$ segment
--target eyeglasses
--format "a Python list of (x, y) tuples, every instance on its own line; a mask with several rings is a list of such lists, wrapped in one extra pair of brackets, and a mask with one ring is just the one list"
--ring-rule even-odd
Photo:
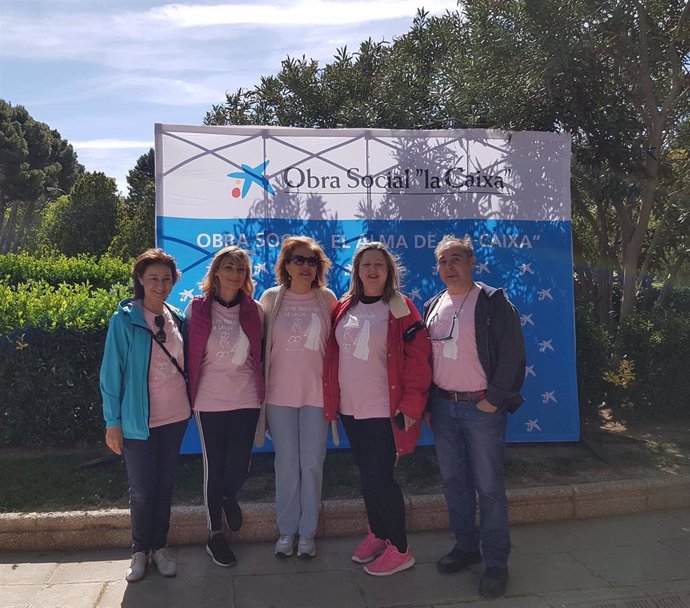
[[(429, 331), (429, 341), (435, 341), (440, 342), (452, 340), (454, 338), (453, 334), (457, 317), (459, 316), (457, 310), (452, 317), (452, 323), (450, 332), (447, 337), (439, 338), (435, 338), (431, 337), (431, 333)], [(438, 319), (438, 314), (435, 314), (433, 318), (432, 318), (427, 326), (428, 331), (431, 325)]]
[(165, 322), (165, 318), (161, 315), (157, 315), (154, 320), (156, 326), (158, 330), (154, 335), (154, 339), (160, 344), (164, 344), (166, 341), (166, 334), (164, 330)]
[(293, 255), (289, 261), (293, 263), (298, 266), (302, 266), (306, 263), (310, 267), (317, 267), (319, 260), (317, 256), (313, 256), (307, 257), (299, 255)]

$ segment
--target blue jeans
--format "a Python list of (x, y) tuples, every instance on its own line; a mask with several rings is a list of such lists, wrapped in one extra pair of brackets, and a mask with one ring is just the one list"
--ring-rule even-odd
[(132, 532), (132, 553), (155, 551), (167, 545), (173, 491), (180, 447), (188, 422), (185, 420), (150, 429), (148, 440), (124, 439), (123, 450), (129, 483), (130, 509)]
[[(455, 536), (457, 549), (468, 552), (480, 550), (486, 567), (506, 567), (511, 547), (504, 475), (504, 459), (506, 420), (506, 412), (485, 413), (477, 409), (475, 401), (454, 402), (434, 395), (431, 401), (431, 427), (435, 437), (435, 447), (449, 513), (450, 527)], [(480, 523), (478, 531), (475, 522), (477, 497), (480, 510)]]

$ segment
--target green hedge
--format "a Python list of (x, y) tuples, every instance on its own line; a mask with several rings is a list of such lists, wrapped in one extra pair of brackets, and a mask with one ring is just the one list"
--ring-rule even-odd
[(690, 374), (687, 369), (690, 359), (690, 317), (686, 314), (680, 314), (666, 310), (657, 310), (650, 315), (634, 314), (620, 328), (620, 351), (625, 361), (632, 363), (632, 374), (627, 386), (616, 385), (611, 392), (628, 411), (628, 416), (654, 419), (662, 416), (671, 417), (687, 413), (690, 402)]
[(599, 323), (592, 305), (575, 306), (576, 350), (578, 392), (581, 411), (596, 412), (600, 404), (606, 400), (609, 386), (603, 376), (603, 372), (609, 368), (614, 349), (613, 338), (606, 329)]
[(42, 281), (31, 284), (22, 283), (12, 286), (0, 284), (0, 335), (21, 328), (34, 327), (52, 330), (59, 328), (85, 330), (101, 328), (107, 325), (109, 318), (116, 309), (119, 301), (131, 295), (129, 287), (121, 284), (108, 289), (95, 288), (88, 284), (61, 284), (56, 287)]
[(633, 315), (620, 327), (617, 341), (597, 320), (589, 307), (576, 307), (577, 360), (579, 399), (582, 411), (594, 412), (602, 405), (611, 409), (616, 417), (624, 420), (641, 419), (653, 420), (662, 417), (669, 419), (686, 414), (690, 401), (690, 375), (686, 369), (690, 360), (690, 316), (671, 310), (656, 310), (650, 313)]
[(99, 371), (104, 345), (106, 329), (87, 331), (59, 329), (52, 331), (35, 328), (30, 328), (0, 337), (0, 384), (3, 388), (3, 397), (0, 401), (0, 447), (51, 447), (94, 444), (102, 440), (104, 429), (99, 384)]
[(116, 258), (105, 256), (98, 257), (83, 255), (71, 258), (61, 254), (57, 254), (49, 256), (37, 257), (27, 254), (6, 254), (0, 256), (0, 282), (9, 285), (39, 281), (48, 283), (56, 286), (62, 283), (77, 284), (89, 284), (95, 287), (108, 289), (116, 284), (129, 284), (131, 275), (131, 264)]
[[(0, 402), (0, 446), (53, 447), (101, 443), (104, 429), (98, 378), (106, 331), (105, 325), (121, 293), (109, 300), (100, 292), (99, 314), (75, 316), (63, 311), (60, 323), (81, 322), (82, 328), (74, 324), (71, 328), (25, 327), (0, 336), (0, 385), (4, 390)], [(690, 399), (690, 375), (686, 370), (690, 355), (690, 317), (670, 311), (662, 311), (649, 315), (635, 315), (622, 326), (615, 357), (613, 339), (595, 319), (591, 309), (578, 307), (576, 313), (578, 381), (581, 407), (596, 411), (600, 404), (610, 407), (618, 417), (656, 419), (685, 413)], [(0, 307), (5, 305), (6, 295), (0, 294)]]

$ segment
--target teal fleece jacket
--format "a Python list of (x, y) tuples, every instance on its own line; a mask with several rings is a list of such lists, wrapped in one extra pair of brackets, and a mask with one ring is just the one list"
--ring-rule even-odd
[[(140, 304), (131, 298), (120, 302), (118, 309), (111, 318), (108, 329), (100, 373), (100, 386), (103, 402), (103, 414), (107, 428), (121, 427), (123, 436), (128, 439), (147, 439), (149, 435), (149, 408), (148, 375), (153, 338), (146, 324)], [(182, 322), (184, 315), (179, 309), (166, 304), (172, 314)]]

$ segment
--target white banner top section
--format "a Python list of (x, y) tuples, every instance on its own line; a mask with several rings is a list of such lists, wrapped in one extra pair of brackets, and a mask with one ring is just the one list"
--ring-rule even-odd
[(403, 131), (354, 129), (330, 130), (254, 127), (200, 127), (156, 124), (156, 159), (157, 215), (166, 217), (219, 219), (267, 217), (290, 219), (393, 220), (474, 219), (558, 221), (571, 219), (569, 178), (570, 160), (570, 137), (564, 134), (483, 130)]

